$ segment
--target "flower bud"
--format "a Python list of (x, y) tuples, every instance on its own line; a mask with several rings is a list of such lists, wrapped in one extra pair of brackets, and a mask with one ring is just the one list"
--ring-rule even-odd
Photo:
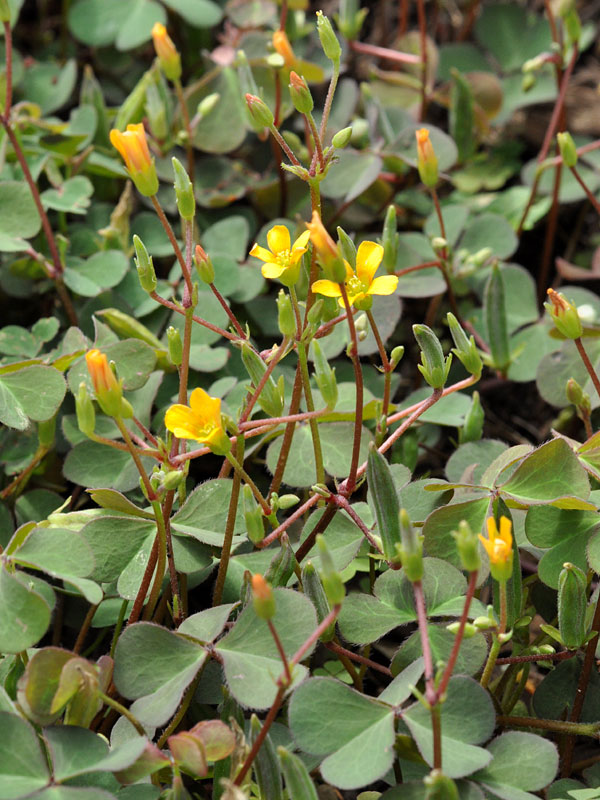
[(86, 384), (82, 381), (79, 386), (79, 390), (77, 395), (75, 395), (76, 415), (79, 429), (83, 434), (89, 437), (93, 436), (95, 429), (95, 412), (93, 402), (88, 394)]
[(325, 228), (317, 211), (314, 210), (311, 222), (306, 224), (310, 232), (310, 238), (313, 245), (316, 249), (319, 262), (325, 273), (329, 279), (339, 283), (344, 281), (346, 277), (346, 270), (335, 243)]
[(175, 366), (179, 366), (182, 364), (183, 356), (183, 346), (180, 333), (178, 329), (170, 325), (167, 331), (168, 351), (169, 359)]
[(548, 288), (547, 293), (551, 303), (545, 303), (544, 306), (552, 318), (557, 329), (565, 338), (572, 339), (576, 339), (581, 337), (583, 333), (583, 328), (575, 305), (567, 300), (563, 294), (555, 292), (552, 288)]
[(392, 349), (390, 356), (390, 365), (392, 370), (396, 368), (396, 367), (403, 357), (405, 350), (404, 346), (397, 346)]
[(280, 538), (280, 547), (272, 559), (265, 574), (265, 578), (269, 581), (272, 586), (281, 587), (286, 586), (295, 569), (298, 565), (295, 556), (294, 552), (290, 544), (288, 535), (284, 532)]
[(569, 132), (558, 132), (557, 137), (560, 152), (563, 162), (567, 167), (571, 168), (576, 166), (578, 159), (577, 149), (573, 139)]
[(277, 29), (273, 34), (272, 43), (275, 51), (281, 56), (286, 67), (293, 67), (297, 60), (285, 31)]
[(333, 410), (337, 404), (338, 398), (338, 388), (335, 376), (335, 370), (330, 367), (326, 357), (323, 353), (318, 341), (316, 339), (312, 341), (311, 349), (315, 368), (315, 380), (328, 409)]
[(321, 11), (317, 11), (317, 30), (324, 53), (327, 58), (335, 64), (339, 64), (341, 53), (341, 46), (334, 32), (330, 21)]
[(567, 561), (560, 573), (558, 583), (558, 627), (563, 644), (569, 649), (577, 649), (585, 643), (588, 630), (586, 618), (587, 602), (587, 579), (585, 574), (580, 568)]
[(196, 245), (194, 256), (194, 263), (198, 274), (200, 278), (205, 284), (210, 285), (214, 282), (215, 276), (214, 267), (210, 258), (200, 245)]
[[(470, 623), (466, 623), (464, 628), (463, 635), (464, 640), (465, 639), (471, 638), (480, 630)], [(460, 624), (457, 620), (456, 622), (446, 625), (446, 629), (450, 632), (455, 635), (457, 634), (460, 628)]]
[(578, 43), (581, 37), (582, 30), (580, 17), (575, 7), (563, 17), (566, 32), (571, 43)]
[(105, 354), (96, 348), (86, 352), (86, 363), (93, 385), (96, 399), (105, 414), (112, 417), (122, 418), (122, 388), (109, 364)]
[(452, 779), (445, 775), (439, 769), (435, 769), (423, 779), (426, 790), (424, 800), (461, 800), (455, 783)]
[(249, 112), (253, 121), (258, 125), (269, 128), (273, 126), (274, 120), (273, 114), (264, 101), (260, 98), (254, 95), (247, 93), (245, 96), (246, 101)]
[(282, 336), (289, 338), (295, 337), (296, 331), (296, 322), (289, 295), (281, 288), (277, 297), (278, 317), (278, 325)]
[(5, 22), (11, 22), (11, 13), (9, 4), (7, 0), (0, 0), (0, 22), (4, 23)]
[(195, 213), (195, 200), (192, 182), (186, 170), (177, 158), (173, 157), (172, 161), (175, 177), (174, 185), (178, 210), (182, 219), (189, 221), (193, 220)]
[(292, 70), (290, 74), (290, 78), (289, 89), (292, 102), (297, 111), (303, 114), (307, 114), (311, 113), (314, 106), (314, 102), (311, 93), (305, 80), (294, 71)]
[[(323, 621), (330, 612), (330, 607), (324, 587), (320, 578), (312, 562), (309, 560), (302, 570), (302, 584), (305, 595), (311, 600), (317, 612), (317, 617), (319, 624)], [(334, 620), (320, 637), (321, 641), (331, 641), (335, 634), (335, 622)]]
[(157, 56), (162, 70), (167, 79), (173, 82), (179, 81), (181, 74), (181, 59), (178, 51), (168, 34), (165, 26), (158, 22), (152, 27), (152, 37), (155, 50)]
[(442, 388), (446, 382), (452, 359), (451, 355), (444, 359), (443, 351), (440, 343), (437, 337), (434, 333), (428, 326), (421, 324), (413, 325), (413, 333), (421, 350), (421, 356), (422, 364), (418, 364), (418, 368), (432, 388), (437, 389)]
[(332, 144), (334, 148), (339, 149), (344, 149), (349, 143), (351, 139), (352, 135), (352, 126), (349, 126), (342, 129), (335, 134), (332, 138)]
[(473, 391), (471, 404), (465, 418), (464, 425), (459, 431), (459, 440), (460, 444), (479, 440), (482, 436), (484, 420), (484, 412), (480, 401), (479, 392)]
[(278, 498), (278, 507), (282, 510), (286, 510), (295, 506), (300, 502), (300, 498), (294, 494), (290, 493), (283, 495)]
[(217, 92), (213, 92), (202, 99), (198, 104), (196, 112), (196, 116), (201, 120), (209, 116), (216, 107), (221, 97), (221, 95)]
[(308, 324), (316, 330), (320, 324), (325, 303), (324, 298), (319, 298), (311, 307), (307, 315), (307, 320)]
[(384, 223), (382, 237), (382, 244), (384, 248), (384, 254), (382, 263), (387, 273), (390, 274), (394, 273), (396, 266), (399, 236), (397, 232), (397, 218), (395, 205), (390, 204), (387, 210)]
[(455, 347), (452, 351), (471, 375), (477, 376), (481, 375), (482, 367), (482, 362), (476, 347), (474, 337), (467, 338), (467, 337), (461, 325), (453, 314), (450, 311), (446, 316)]
[(117, 149), (125, 162), (129, 175), (140, 193), (145, 196), (154, 196), (158, 190), (158, 179), (153, 159), (150, 155), (143, 123), (127, 125), (127, 130), (123, 132), (115, 128), (110, 131), (110, 143)]
[(257, 544), (263, 540), (265, 536), (262, 510), (255, 499), (251, 488), (246, 483), (243, 488), (243, 511), (247, 534), (249, 539), (252, 543)]
[(454, 537), (461, 562), (462, 568), (469, 572), (474, 572), (480, 569), (481, 563), (479, 552), (478, 536), (471, 530), (469, 523), (465, 520), (461, 520), (457, 531), (452, 532), (452, 536)]
[(432, 144), (430, 140), (429, 130), (425, 128), (421, 128), (416, 131), (417, 149), (417, 166), (421, 180), (426, 187), (433, 188), (437, 185), (438, 179), (438, 161)]
[(316, 541), (318, 547), (322, 569), (321, 576), (323, 587), (330, 605), (335, 606), (340, 605), (343, 601), (345, 594), (345, 588), (340, 574), (335, 569), (334, 562), (326, 542), (325, 537), (321, 534), (317, 534)]
[(270, 620), (275, 615), (276, 607), (273, 592), (271, 588), (262, 575), (258, 574), (254, 574), (251, 580), (251, 584), (253, 596), (253, 605), (256, 615), (263, 620)]
[(135, 260), (138, 276), (142, 289), (149, 293), (155, 291), (157, 284), (156, 274), (154, 269), (152, 257), (149, 256), (148, 252), (141, 239), (137, 235), (133, 235), (133, 240), (136, 256)]
[(414, 583), (421, 580), (423, 576), (422, 542), (413, 527), (408, 514), (405, 509), (401, 509), (399, 517), (400, 523), (401, 544), (398, 550), (401, 556), (403, 570), (408, 580)]

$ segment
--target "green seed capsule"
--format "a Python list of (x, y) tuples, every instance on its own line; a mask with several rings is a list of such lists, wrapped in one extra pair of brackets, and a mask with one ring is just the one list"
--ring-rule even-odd
[(367, 479), (371, 501), (375, 509), (378, 532), (381, 539), (385, 558), (388, 562), (396, 563), (400, 560), (398, 556), (398, 548), (402, 543), (399, 518), (399, 503), (397, 494), (390, 469), (386, 459), (377, 449), (374, 443), (370, 444), (367, 464)]
[(294, 571), (296, 564), (297, 564), (294, 552), (290, 544), (288, 536), (284, 533), (280, 538), (280, 548), (273, 557), (265, 574), (265, 579), (274, 587), (285, 587)]
[[(271, 374), (265, 384), (259, 396), (257, 401), (259, 405), (266, 413), (272, 417), (280, 417), (283, 411), (284, 403), (283, 386), (281, 382), (277, 386)], [(242, 359), (243, 363), (252, 381), (254, 388), (258, 386), (264, 374), (267, 370), (267, 366), (263, 360), (247, 342), (241, 344)]]
[(177, 158), (173, 157), (172, 161), (175, 177), (174, 185), (178, 209), (181, 217), (185, 220), (190, 221), (194, 218), (195, 212), (195, 200), (192, 182), (186, 170)]
[(418, 368), (432, 388), (437, 389), (442, 388), (446, 381), (450, 367), (452, 358), (451, 356), (444, 358), (442, 347), (436, 335), (428, 326), (421, 324), (413, 325), (413, 332), (418, 344), (421, 349), (421, 356), (422, 364), (418, 365)]
[(564, 645), (569, 649), (576, 649), (583, 645), (586, 639), (588, 628), (586, 621), (587, 599), (587, 579), (585, 573), (572, 563), (566, 561), (560, 573), (558, 584), (558, 627)]
[[(306, 595), (314, 605), (317, 612), (317, 619), (320, 624), (330, 612), (330, 607), (323, 584), (312, 562), (309, 560), (304, 567), (302, 571), (302, 585)], [(335, 622), (332, 622), (320, 637), (321, 641), (331, 641), (335, 634)]]

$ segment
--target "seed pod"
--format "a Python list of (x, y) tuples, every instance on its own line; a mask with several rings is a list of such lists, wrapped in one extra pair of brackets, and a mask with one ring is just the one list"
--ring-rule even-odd
[[(330, 612), (330, 606), (321, 580), (312, 562), (308, 560), (302, 571), (302, 585), (306, 595), (314, 605), (317, 612), (317, 619), (320, 624)], [(335, 622), (334, 620), (323, 633), (320, 638), (324, 642), (331, 641), (335, 634)]]
[(578, 156), (576, 146), (570, 132), (559, 132), (557, 135), (557, 139), (561, 156), (565, 165), (570, 168), (575, 167), (578, 160)]
[(457, 531), (451, 533), (455, 540), (461, 563), (462, 568), (469, 572), (473, 572), (479, 570), (481, 563), (479, 552), (479, 548), (478, 537), (472, 530), (469, 524), (466, 520), (461, 520)]
[(136, 256), (135, 260), (138, 276), (142, 289), (148, 293), (155, 291), (157, 284), (156, 274), (154, 269), (152, 257), (150, 257), (146, 248), (141, 239), (137, 235), (133, 235), (133, 240)]
[(480, 401), (479, 392), (473, 391), (471, 404), (465, 418), (464, 426), (459, 430), (459, 440), (460, 444), (480, 440), (482, 435), (484, 420), (484, 412)]
[(316, 338), (311, 345), (315, 369), (315, 379), (320, 392), (328, 408), (334, 410), (338, 400), (338, 388), (335, 376), (335, 369), (331, 368)]
[(320, 11), (316, 11), (317, 21), (317, 29), (320, 40), (325, 56), (331, 61), (338, 65), (341, 55), (341, 46), (334, 32), (330, 20)]
[(290, 74), (290, 78), (289, 89), (292, 102), (297, 111), (303, 114), (310, 114), (314, 106), (314, 102), (309, 88), (304, 78), (292, 70)]
[(277, 751), (282, 766), (286, 789), (290, 800), (318, 800), (316, 789), (306, 767), (299, 757), (291, 753), (282, 747), (278, 747)]
[(179, 330), (170, 325), (167, 330), (168, 352), (171, 362), (176, 366), (180, 366), (183, 359), (183, 346)]
[(587, 579), (585, 574), (580, 568), (567, 561), (560, 572), (558, 584), (558, 627), (564, 645), (569, 649), (576, 649), (585, 643), (588, 630), (586, 622), (587, 598)]
[(419, 370), (430, 385), (434, 389), (443, 387), (446, 381), (451, 364), (452, 356), (444, 357), (443, 351), (440, 343), (436, 335), (428, 326), (421, 324), (413, 325), (413, 333), (421, 350), (421, 358), (422, 364), (418, 365)]
[(394, 204), (389, 204), (385, 217), (382, 235), (382, 244), (384, 248), (383, 265), (388, 274), (392, 274), (396, 268), (397, 255), (399, 238), (397, 231), (397, 221), (396, 208)]
[(349, 143), (351, 139), (352, 135), (352, 128), (353, 127), (349, 126), (342, 129), (335, 134), (332, 138), (332, 144), (334, 148), (339, 149), (344, 149)]
[(385, 558), (389, 563), (399, 563), (398, 547), (402, 544), (399, 517), (399, 503), (397, 494), (390, 469), (386, 459), (377, 449), (374, 443), (370, 443), (367, 465), (367, 480), (371, 499), (375, 510), (379, 535), (381, 539)]
[(173, 157), (172, 164), (175, 176), (174, 185), (177, 205), (181, 218), (190, 222), (194, 217), (195, 213), (195, 200), (192, 182), (186, 170), (177, 158)]
[(484, 291), (484, 314), (491, 354), (494, 366), (501, 371), (505, 371), (509, 366), (511, 359), (508, 335), (504, 279), (498, 265), (494, 264), (491, 274)]
[(480, 376), (482, 369), (482, 362), (476, 347), (474, 337), (468, 338), (459, 322), (450, 311), (447, 315), (448, 324), (455, 346), (453, 352), (461, 362), (467, 371), (473, 375)]
[[(274, 380), (271, 374), (265, 384), (259, 396), (257, 402), (264, 412), (273, 417), (280, 417), (283, 411), (284, 403), (283, 386), (281, 382), (278, 386)], [(254, 386), (258, 386), (264, 374), (267, 370), (267, 366), (263, 360), (247, 342), (243, 342), (241, 346), (242, 360)]]
[(356, 246), (351, 238), (341, 226), (339, 226), (335, 229), (338, 235), (338, 245), (339, 251), (342, 256), (350, 265), (354, 270), (356, 267)]
[(296, 323), (289, 295), (281, 288), (277, 297), (278, 317), (278, 324), (281, 334), (285, 337), (293, 337), (296, 333)]
[(265, 577), (273, 587), (285, 587), (291, 576), (297, 563), (294, 552), (290, 545), (288, 536), (284, 533), (280, 538), (280, 548), (272, 559), (266, 572)]
[[(261, 797), (271, 800), (283, 800), (283, 783), (276, 751), (271, 738), (268, 733), (260, 747), (253, 763), (254, 773)], [(252, 746), (261, 732), (262, 726), (256, 714), (252, 714), (250, 725), (250, 732), (248, 743)]]

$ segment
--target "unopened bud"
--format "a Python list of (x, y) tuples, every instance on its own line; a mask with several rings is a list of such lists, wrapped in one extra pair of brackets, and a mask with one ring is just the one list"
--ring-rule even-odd
[(452, 532), (452, 536), (454, 537), (461, 562), (462, 568), (469, 572), (474, 572), (480, 569), (481, 563), (479, 552), (479, 545), (478, 536), (472, 530), (469, 524), (466, 520), (462, 520), (459, 524), (457, 531)]
[(295, 336), (296, 332), (296, 322), (290, 298), (288, 294), (284, 290), (280, 290), (277, 298), (278, 316), (278, 324), (281, 334), (285, 337), (290, 338)]
[(141, 239), (137, 235), (133, 235), (133, 240), (136, 256), (135, 260), (138, 276), (142, 289), (148, 293), (151, 293), (155, 291), (157, 284), (156, 274), (154, 269), (152, 257), (149, 256), (148, 252)]
[(330, 21), (321, 11), (317, 11), (317, 29), (323, 50), (326, 57), (335, 64), (339, 63), (341, 55), (341, 46), (334, 32)]
[(283, 495), (278, 498), (278, 507), (282, 510), (287, 510), (295, 506), (300, 502), (300, 498), (296, 495), (291, 493)]
[[(470, 623), (466, 623), (464, 628), (463, 635), (464, 639), (472, 638), (477, 632), (478, 634), (479, 629)], [(457, 634), (460, 628), (460, 623), (459, 621), (446, 625), (446, 629), (450, 632), (455, 635)]]
[(10, 6), (7, 0), (0, 0), (0, 22), (4, 23), (5, 22), (11, 22), (11, 13)]
[(396, 367), (403, 357), (405, 350), (404, 346), (397, 346), (392, 349), (390, 356), (390, 364), (392, 371)]
[(275, 615), (276, 607), (273, 592), (271, 588), (262, 575), (258, 574), (254, 574), (251, 580), (251, 584), (253, 596), (253, 605), (256, 615), (263, 620), (270, 620)]
[(185, 478), (185, 473), (181, 470), (171, 470), (165, 474), (162, 483), (162, 488), (168, 491), (178, 489), (182, 482)]
[(395, 205), (391, 204), (387, 210), (384, 223), (382, 237), (382, 244), (384, 248), (384, 254), (382, 263), (388, 274), (394, 273), (396, 266), (398, 248), (399, 236), (397, 232), (397, 218)]
[(315, 379), (324, 401), (329, 409), (333, 410), (337, 404), (338, 398), (338, 388), (335, 376), (335, 370), (330, 367), (326, 357), (323, 353), (318, 341), (314, 339), (311, 346), (315, 370)]
[(80, 431), (85, 435), (90, 437), (94, 434), (95, 428), (95, 411), (93, 403), (87, 391), (86, 383), (80, 382), (78, 394), (75, 397), (77, 423)]
[(478, 441), (482, 436), (484, 421), (484, 412), (480, 400), (479, 392), (473, 391), (471, 404), (465, 418), (464, 425), (459, 431), (459, 439), (461, 444), (468, 442)]
[(214, 267), (210, 258), (200, 245), (196, 245), (194, 257), (194, 263), (198, 274), (200, 278), (205, 284), (210, 285), (214, 282), (215, 276)]
[(443, 387), (447, 378), (451, 364), (452, 356), (444, 357), (441, 345), (436, 335), (428, 326), (421, 324), (413, 325), (413, 332), (418, 344), (421, 349), (421, 356), (422, 364), (418, 364), (418, 368), (432, 388), (437, 389)]
[(216, 107), (221, 97), (219, 93), (215, 92), (203, 98), (198, 104), (196, 113), (200, 121), (208, 116), (209, 116)]
[(417, 148), (417, 166), (422, 183), (429, 188), (433, 188), (437, 185), (438, 179), (438, 161), (432, 144), (430, 140), (429, 130), (425, 128), (421, 128), (416, 131)]
[(263, 517), (262, 511), (255, 499), (251, 488), (246, 483), (243, 488), (243, 511), (247, 534), (249, 539), (252, 543), (257, 544), (263, 540), (265, 535)]
[(152, 29), (152, 38), (155, 49), (161, 68), (168, 80), (174, 82), (178, 81), (181, 76), (181, 61), (179, 53), (173, 42), (169, 36), (166, 29), (163, 24), (156, 22)]
[(296, 110), (303, 114), (307, 114), (311, 113), (314, 106), (314, 102), (311, 93), (305, 80), (294, 71), (292, 70), (290, 74), (290, 79), (289, 88), (292, 101)]
[(172, 326), (170, 326), (167, 330), (168, 352), (170, 361), (176, 366), (180, 366), (183, 359), (183, 346), (179, 330)]
[(174, 185), (178, 209), (181, 217), (185, 220), (190, 221), (194, 218), (195, 212), (195, 200), (192, 182), (186, 170), (177, 158), (173, 157), (172, 161), (175, 177)]
[(588, 626), (586, 619), (587, 599), (587, 580), (586, 575), (580, 568), (567, 561), (560, 573), (558, 583), (558, 625), (561, 638), (565, 646), (569, 649), (575, 649), (581, 647), (586, 641)]
[(246, 101), (249, 112), (252, 118), (255, 123), (264, 127), (270, 128), (274, 122), (274, 118), (273, 114), (264, 101), (260, 98), (254, 95), (248, 93), (245, 96)]
[(460, 800), (460, 798), (456, 784), (451, 778), (445, 775), (439, 769), (435, 769), (423, 779), (426, 790), (424, 800)]
[(352, 126), (349, 126), (342, 129), (335, 134), (332, 138), (332, 145), (337, 149), (344, 149), (349, 143), (351, 139), (352, 135)]
[(405, 509), (401, 509), (399, 516), (400, 524), (401, 544), (398, 549), (400, 553), (402, 561), (402, 567), (407, 578), (413, 583), (422, 579), (423, 573), (422, 542), (413, 527), (407, 512)]
[(475, 376), (480, 376), (482, 369), (482, 362), (476, 347), (474, 337), (468, 337), (459, 322), (450, 311), (447, 315), (447, 319), (450, 330), (455, 346), (452, 352), (455, 354), (469, 373)]
[(569, 132), (559, 132), (557, 135), (557, 139), (561, 156), (565, 165), (569, 168), (575, 167), (577, 163), (578, 159), (577, 149), (574, 140)]

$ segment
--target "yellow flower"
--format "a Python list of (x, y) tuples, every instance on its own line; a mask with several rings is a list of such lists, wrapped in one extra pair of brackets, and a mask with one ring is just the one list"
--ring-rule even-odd
[(499, 532), (494, 517), (487, 518), (487, 524), (488, 538), (479, 533), (480, 539), (489, 557), (492, 577), (499, 581), (506, 581), (512, 574), (513, 553), (512, 544), (512, 524), (509, 518), (501, 515)]
[(281, 283), (289, 287), (295, 284), (299, 278), (300, 268), (300, 259), (307, 249), (310, 236), (310, 232), (306, 231), (298, 237), (292, 246), (290, 235), (286, 225), (275, 225), (267, 234), (268, 250), (255, 243), (249, 254), (265, 262), (261, 269), (262, 275), (269, 279), (279, 279)]
[[(372, 303), (372, 295), (389, 295), (394, 293), (397, 287), (398, 279), (396, 275), (389, 275), (374, 277), (383, 257), (384, 249), (381, 245), (371, 241), (363, 241), (358, 248), (356, 258), (356, 273), (345, 261), (346, 275), (344, 282), (350, 305), (354, 305), (361, 310), (368, 310)], [(330, 280), (322, 279), (312, 284), (312, 291), (328, 297), (337, 297), (340, 307), (344, 307), (340, 285)]]
[(157, 193), (158, 187), (158, 181), (153, 159), (150, 154), (143, 123), (129, 124), (125, 132), (113, 128), (110, 133), (110, 140), (113, 146), (118, 150), (124, 161), (128, 171), (139, 192), (145, 196), (151, 196)]
[(181, 61), (180, 56), (164, 25), (156, 21), (152, 29), (152, 36), (154, 47), (162, 69), (166, 77), (173, 82), (179, 80), (181, 73)]
[(297, 60), (288, 38), (285, 32), (281, 30), (276, 30), (273, 34), (272, 40), (273, 46), (277, 53), (282, 56), (286, 67), (294, 67), (297, 61)]
[(419, 174), (423, 183), (430, 188), (435, 187), (438, 181), (438, 161), (432, 144), (430, 140), (429, 130), (425, 128), (421, 128), (415, 132), (417, 144), (417, 163)]
[(190, 405), (174, 404), (167, 411), (165, 415), (165, 427), (179, 439), (192, 439), (205, 444), (214, 452), (222, 455), (230, 450), (230, 441), (222, 427), (221, 416), (221, 398), (213, 398), (200, 388), (195, 388), (190, 395)]
[(114, 417), (128, 416), (124, 411), (122, 395), (122, 387), (112, 370), (104, 353), (97, 349), (92, 349), (86, 353), (86, 363), (92, 382), (96, 399), (104, 412), (108, 415)]

